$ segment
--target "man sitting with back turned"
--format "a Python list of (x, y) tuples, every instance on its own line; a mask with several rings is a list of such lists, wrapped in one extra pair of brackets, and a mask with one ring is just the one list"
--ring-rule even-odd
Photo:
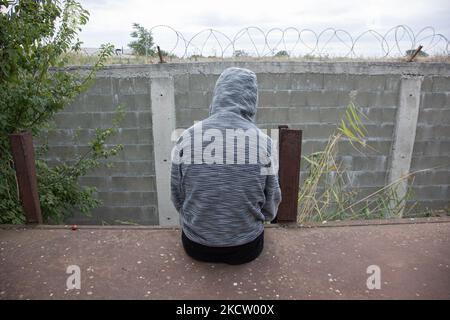
[(277, 174), (277, 164), (276, 149), (271, 139), (254, 124), (258, 95), (256, 75), (250, 70), (238, 68), (227, 68), (220, 76), (216, 84), (208, 118), (204, 119), (183, 132), (172, 151), (171, 186), (172, 200), (180, 216), (183, 246), (187, 254), (197, 260), (209, 262), (222, 262), (230, 264), (242, 264), (253, 260), (262, 252), (264, 235), (264, 221), (272, 221), (275, 217), (281, 198), (281, 194)]

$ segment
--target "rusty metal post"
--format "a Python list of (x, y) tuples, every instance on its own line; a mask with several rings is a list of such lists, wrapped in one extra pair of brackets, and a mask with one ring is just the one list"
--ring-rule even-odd
[(36, 169), (35, 164), (34, 151), (32, 135), (30, 131), (9, 135), (11, 147), (18, 184), (20, 197), (26, 218), (26, 223), (32, 224), (37, 223), (42, 223), (42, 217), (38, 193), (37, 186)]
[(159, 63), (165, 63), (164, 59), (163, 58), (162, 53), (159, 46), (157, 46), (157, 50), (159, 57), (160, 60)]
[(282, 201), (278, 207), (277, 222), (296, 222), (297, 218), (298, 200), (301, 156), (302, 130), (288, 129), (288, 126), (284, 125), (279, 127), (279, 178), (282, 196)]
[(412, 62), (419, 52), (422, 50), (423, 46), (421, 44), (413, 53), (410, 57), (407, 62)]

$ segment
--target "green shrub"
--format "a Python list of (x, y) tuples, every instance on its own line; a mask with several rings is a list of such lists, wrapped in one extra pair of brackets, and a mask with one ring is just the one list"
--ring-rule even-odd
[[(66, 53), (72, 51), (79, 52), (81, 43), (77, 38), (77, 34), (87, 22), (89, 14), (77, 1), (69, 0), (63, 2), (44, 0), (40, 1), (22, 0), (14, 3), (4, 0), (0, 1), (0, 88), (0, 223), (23, 223), (24, 217), (18, 194), (18, 187), (10, 149), (8, 135), (30, 129), (35, 137), (49, 130), (49, 124), (57, 112), (90, 86), (98, 69), (102, 67), (105, 59), (113, 53), (113, 45), (103, 45), (97, 61), (87, 74), (83, 75), (63, 69), (67, 62)], [(102, 130), (97, 129), (95, 136), (91, 142), (89, 152), (81, 156), (72, 163), (63, 163), (51, 168), (42, 159), (45, 152), (45, 145), (37, 151), (37, 158), (36, 162), (39, 193), (43, 215), (46, 222), (61, 222), (66, 214), (75, 208), (85, 213), (100, 203), (93, 195), (95, 189), (78, 186), (77, 180), (89, 170), (99, 166), (102, 158), (107, 158), (117, 153), (122, 146), (106, 147), (105, 139), (115, 132), (123, 112), (119, 109), (118, 115), (110, 128)]]

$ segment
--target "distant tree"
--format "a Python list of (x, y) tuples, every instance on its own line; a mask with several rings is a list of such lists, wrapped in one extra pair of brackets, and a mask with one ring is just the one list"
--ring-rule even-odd
[(153, 42), (153, 37), (151, 32), (139, 24), (137, 23), (133, 23), (133, 27), (134, 31), (131, 33), (131, 37), (137, 39), (127, 45), (133, 50), (133, 54), (142, 56), (147, 55), (155, 55), (155, 50), (153, 47), (154, 43)]
[(243, 50), (236, 50), (235, 52), (234, 50), (233, 56), (236, 57), (248, 57), (249, 55), (248, 53)]
[[(417, 56), (422, 57), (427, 57), (430, 55), (424, 51), (419, 51), (419, 54), (418, 52)], [(415, 53), (416, 49), (411, 49), (413, 50), (406, 50), (406, 56), (411, 56)]]
[(287, 51), (283, 50), (279, 51), (275, 54), (275, 57), (289, 57), (289, 53)]

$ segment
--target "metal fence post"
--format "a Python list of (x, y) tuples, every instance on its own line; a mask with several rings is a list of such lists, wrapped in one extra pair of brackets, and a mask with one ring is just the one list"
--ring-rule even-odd
[(282, 201), (279, 206), (276, 222), (296, 222), (297, 218), (298, 200), (301, 153), (302, 135), (302, 130), (289, 129), (287, 125), (279, 126), (279, 179), (282, 196)]
[(32, 135), (30, 131), (9, 135), (16, 174), (18, 183), (19, 193), (26, 219), (26, 223), (30, 224), (37, 223), (42, 223), (42, 217), (38, 193), (34, 152)]

